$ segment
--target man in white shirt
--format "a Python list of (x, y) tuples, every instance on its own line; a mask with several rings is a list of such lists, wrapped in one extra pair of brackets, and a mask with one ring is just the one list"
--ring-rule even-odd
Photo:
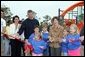
[(4, 32), (4, 29), (6, 25), (6, 21), (2, 18), (1, 19), (1, 32), (5, 33)]
[(1, 37), (3, 40), (2, 36), (3, 36), (2, 32), (3, 34), (5, 32), (6, 22), (3, 18), (4, 16), (4, 12), (5, 11), (1, 10)]
[[(4, 16), (4, 12), (5, 11), (1, 10), (1, 51), (4, 51), (3, 53), (4, 57), (7, 53), (8, 51), (8, 45), (6, 43), (9, 41), (5, 41), (7, 40), (3, 37), (3, 33), (5, 33), (6, 22), (3, 18)], [(2, 50), (2, 49), (3, 49), (4, 50)]]

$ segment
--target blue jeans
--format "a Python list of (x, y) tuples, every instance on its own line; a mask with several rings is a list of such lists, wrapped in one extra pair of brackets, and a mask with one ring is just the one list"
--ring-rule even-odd
[(1, 41), (2, 45), (4, 42), (4, 38), (5, 37), (1, 36)]
[(3, 51), (4, 53), (4, 39), (2, 35), (1, 38), (1, 56), (4, 56)]
[(67, 52), (63, 52), (63, 55), (66, 56), (67, 56)]
[(67, 52), (62, 52), (62, 56), (68, 56)]
[(10, 45), (9, 44), (10, 40), (5, 38), (4, 41), (4, 56), (9, 56), (10, 54)]

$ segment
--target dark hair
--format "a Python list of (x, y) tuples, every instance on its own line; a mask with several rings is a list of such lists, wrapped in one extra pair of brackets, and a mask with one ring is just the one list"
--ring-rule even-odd
[(22, 24), (22, 21), (19, 21), (19, 24)]
[(38, 24), (37, 26), (36, 24), (34, 27), (35, 30), (35, 28), (39, 28)]
[(13, 18), (12, 22), (13, 20), (13, 24), (16, 17), (17, 18), (19, 19), (19, 16), (17, 15), (16, 14)]
[(2, 9), (1, 12), (4, 12)]
[(40, 31), (40, 26), (39, 25), (35, 25), (34, 28), (35, 30), (35, 28), (39, 28), (39, 33)]
[(54, 19), (58, 20), (59, 22), (59, 18), (56, 16), (52, 18), (51, 23), (55, 22), (54, 21)]
[(32, 13), (33, 11), (32, 10), (28, 10), (27, 13)]

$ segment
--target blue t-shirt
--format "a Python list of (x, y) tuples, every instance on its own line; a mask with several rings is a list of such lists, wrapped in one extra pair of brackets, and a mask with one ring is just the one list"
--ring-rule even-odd
[(48, 40), (49, 33), (47, 32), (42, 32), (42, 39), (47, 42), (49, 39)]
[(49, 46), (49, 37), (48, 39), (49, 33), (47, 32), (42, 32), (42, 39), (46, 42), (47, 46), (48, 48)]
[(29, 37), (28, 39), (30, 43), (31, 39), (32, 41), (35, 36), (35, 33), (32, 33)]
[[(80, 47), (81, 43), (79, 40), (80, 36), (79, 34), (73, 34), (75, 35), (70, 34), (69, 33), (67, 37), (66, 37), (68, 45), (67, 44), (68, 48), (68, 49), (72, 50), (76, 49)], [(74, 41), (73, 42), (69, 42), (70, 39), (74, 39)]]
[[(67, 42), (65, 41), (66, 42), (61, 42), (61, 46), (62, 52), (67, 52), (68, 50), (67, 46)], [(67, 36), (66, 36), (62, 39), (66, 39)]]
[[(45, 48), (46, 50), (46, 42), (41, 39), (42, 40), (35, 40), (34, 38), (34, 34), (32, 34), (28, 40), (31, 44), (33, 47), (33, 52), (37, 54), (43, 53), (43, 52)], [(40, 47), (40, 46), (44, 46), (44, 49), (43, 49), (41, 48)]]

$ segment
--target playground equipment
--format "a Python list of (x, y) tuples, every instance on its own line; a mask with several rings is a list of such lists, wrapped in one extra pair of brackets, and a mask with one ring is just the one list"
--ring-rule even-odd
[[(71, 24), (72, 23), (76, 23), (79, 29), (79, 31), (80, 31), (84, 24), (82, 24), (84, 23), (80, 21), (84, 19), (84, 1), (78, 1), (78, 2), (70, 6), (66, 9), (62, 11), (62, 13), (58, 16), (63, 17), (64, 20), (67, 25), (67, 22), (70, 26)], [(75, 10), (76, 8), (76, 12)]]
[(68, 13), (70, 11), (71, 11), (75, 8), (79, 6), (82, 6), (80, 7), (84, 6), (84, 1), (79, 1), (81, 2), (78, 2), (72, 5), (62, 12), (61, 16), (65, 16), (67, 12)]

